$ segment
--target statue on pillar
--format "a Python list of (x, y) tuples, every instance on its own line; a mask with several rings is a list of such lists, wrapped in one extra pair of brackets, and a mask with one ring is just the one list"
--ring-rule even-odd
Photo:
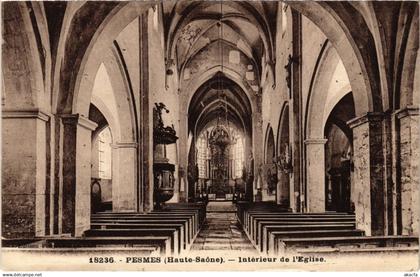
[(293, 55), (289, 55), (288, 58), (288, 62), (286, 66), (284, 67), (286, 70), (286, 83), (289, 90), (289, 97), (291, 100), (292, 96), (291, 98), (292, 79), (292, 69), (293, 63), (298, 63), (298, 59), (297, 58), (292, 56)]
[(253, 178), (254, 174), (254, 160), (252, 152), (250, 152), (250, 154), (248, 158), (248, 176)]

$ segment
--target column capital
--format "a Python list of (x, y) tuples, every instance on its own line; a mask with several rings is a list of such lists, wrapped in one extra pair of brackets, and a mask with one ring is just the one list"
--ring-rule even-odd
[(39, 119), (46, 122), (50, 119), (51, 115), (45, 112), (38, 109), (30, 109), (26, 110), (2, 110), (2, 118), (5, 119)]
[(134, 142), (117, 142), (113, 144), (111, 144), (111, 146), (113, 149), (128, 148), (135, 148), (135, 150), (138, 146), (138, 143)]
[(369, 112), (363, 115), (347, 121), (347, 125), (352, 129), (361, 125), (367, 122), (379, 122), (383, 120), (384, 116), (385, 115), (381, 112)]
[(415, 116), (419, 115), (420, 111), (419, 113), (420, 110), (418, 106), (407, 106), (407, 107), (397, 110), (394, 112), (394, 116), (399, 119), (409, 116)]
[(329, 139), (321, 138), (307, 138), (309, 139), (305, 139), (304, 142), (306, 145), (311, 144), (321, 144), (325, 145), (328, 140)]
[(62, 120), (63, 124), (74, 125), (79, 125), (84, 128), (92, 131), (96, 129), (98, 125), (93, 121), (90, 120), (84, 116), (79, 114), (64, 114), (60, 116)]

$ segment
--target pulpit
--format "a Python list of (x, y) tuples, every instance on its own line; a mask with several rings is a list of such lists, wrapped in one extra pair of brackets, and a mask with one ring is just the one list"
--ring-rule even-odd
[(155, 103), (154, 114), (153, 112), (154, 126), (153, 131), (154, 159), (153, 163), (154, 183), (154, 196), (155, 208), (157, 209), (161, 208), (161, 204), (171, 199), (174, 194), (174, 189), (175, 179), (174, 177), (175, 165), (170, 163), (168, 158), (166, 156), (166, 145), (176, 143), (177, 137), (173, 126), (164, 127), (162, 116), (162, 111), (165, 110), (168, 114), (169, 112), (163, 103)]

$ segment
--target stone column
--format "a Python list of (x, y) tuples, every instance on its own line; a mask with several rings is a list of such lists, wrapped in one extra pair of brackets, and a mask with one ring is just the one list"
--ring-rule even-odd
[(257, 112), (252, 114), (253, 134), (252, 132), (253, 137), (252, 142), (253, 140), (253, 147), (254, 171), (254, 176), (253, 195), (254, 201), (257, 195), (258, 191), (258, 187), (259, 185), (261, 190), (262, 186), (262, 181), (259, 176), (260, 168), (263, 163), (263, 157), (264, 149), (262, 123), (262, 118), (261, 113)]
[(137, 143), (133, 142), (118, 142), (112, 145), (112, 197), (113, 211), (117, 212), (130, 211), (132, 212), (136, 211), (138, 190), (137, 171), (136, 173), (137, 163), (136, 159), (137, 151)]
[(384, 162), (384, 158), (382, 140), (382, 123), (383, 115), (380, 113), (368, 113), (365, 115), (351, 120), (347, 123), (353, 131), (354, 169), (354, 179), (351, 200), (355, 204), (356, 222), (356, 227), (365, 231), (366, 235), (380, 235), (384, 233), (385, 224), (384, 215), (385, 217), (384, 196), (384, 178), (383, 174)]
[(267, 170), (268, 164), (263, 163), (265, 164), (262, 165), (261, 176), (261, 182), (260, 187), (261, 185), (261, 190), (262, 202), (267, 201), (269, 201), (268, 188), (268, 179)]
[(318, 213), (325, 212), (325, 144), (327, 141), (327, 139), (321, 138), (310, 138), (305, 140), (306, 153), (307, 153), (306, 157), (307, 179), (306, 178), (307, 186), (307, 212), (316, 212)]
[(178, 178), (179, 185), (179, 202), (188, 202), (188, 182), (187, 178), (188, 158), (189, 149), (188, 148), (188, 126), (187, 103), (186, 99), (181, 99), (182, 104), (180, 107), (179, 116), (180, 120), (179, 127), (179, 141), (178, 139), (179, 145), (179, 180)]
[(277, 198), (276, 200), (277, 204), (281, 205), (285, 205), (287, 204), (289, 208), (290, 206), (290, 179), (289, 174), (287, 174), (281, 169), (279, 165), (277, 167), (277, 174), (278, 178), (277, 187)]
[(46, 218), (45, 203), (46, 197), (46, 123), (49, 119), (49, 115), (37, 110), (31, 111), (3, 111), (2, 116), (2, 226), (2, 235), (7, 238), (19, 238), (39, 236), (45, 236)]
[(91, 210), (90, 203), (91, 167), (91, 132), (96, 129), (98, 125), (80, 114), (61, 115), (63, 132), (63, 155), (62, 172), (63, 176), (62, 193), (62, 233), (68, 233), (74, 236), (81, 236), (85, 230), (89, 229), (90, 225), (90, 214)]
[(419, 235), (419, 181), (420, 183), (419, 172), (420, 155), (419, 148), (419, 107), (409, 107), (396, 112), (396, 116), (399, 121), (400, 131), (400, 151), (398, 159), (400, 160), (401, 175), (400, 179), (401, 185), (401, 215), (402, 235)]

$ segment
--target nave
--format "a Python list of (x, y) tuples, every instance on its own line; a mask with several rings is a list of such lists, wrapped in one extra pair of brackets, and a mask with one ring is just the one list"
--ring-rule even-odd
[(292, 213), (288, 209), (272, 203), (260, 203), (252, 204), (245, 202), (234, 204), (230, 202), (210, 202), (206, 203), (182, 205), (172, 204), (147, 214), (131, 213), (99, 212), (91, 216), (91, 229), (85, 231), (81, 238), (44, 238), (22, 239), (3, 239), (3, 247), (20, 247), (24, 249), (43, 248), (53, 248), (64, 251), (74, 248), (98, 248), (99, 251), (113, 248), (120, 249), (129, 248), (146, 256), (163, 255), (161, 256), (199, 255), (232, 257), (261, 255), (278, 256), (296, 254), (317, 255), (334, 254), (347, 255), (377, 253), (388, 253), (389, 255), (410, 256), (418, 252), (418, 238), (414, 236), (365, 236), (365, 232), (357, 228), (354, 214), (333, 212), (321, 213)]
[(207, 220), (199, 233), (192, 246), (190, 254), (193, 256), (200, 255), (215, 256), (222, 255), (225, 253), (232, 257), (247, 256), (254, 256), (258, 254), (254, 247), (244, 232), (236, 217), (236, 208), (234, 204), (230, 202), (210, 202), (207, 207)]
[(419, 35), (419, 5), (415, 1), (371, 2), (345, 1), (170, 1), (61, 1), (5, 2), (2, 6), (3, 40), (2, 55), (2, 242), (7, 251), (35, 249), (40, 252), (135, 251), (146, 257), (225, 251), (235, 255), (248, 250), (259, 255), (285, 255), (290, 252), (328, 255), (340, 257), (351, 255), (379, 257), (383, 254), (415, 256), (418, 251), (419, 221), (419, 104), (420, 100)]

